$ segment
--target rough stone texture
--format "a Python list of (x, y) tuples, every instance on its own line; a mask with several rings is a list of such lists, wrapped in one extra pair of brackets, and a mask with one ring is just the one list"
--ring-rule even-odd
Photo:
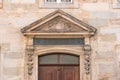
[(102, 35), (101, 36), (101, 41), (106, 42), (112, 42), (116, 41), (117, 37), (116, 39), (116, 34), (104, 34)]
[(0, 8), (2, 8), (3, 4), (3, 0), (0, 0)]
[[(92, 69), (91, 73), (92, 79), (90, 80), (120, 80), (120, 7), (120, 3), (117, 2), (117, 0), (80, 0), (79, 5), (79, 7), (75, 8), (73, 4), (73, 8), (62, 8), (62, 10), (70, 14), (87, 23), (97, 28), (97, 32), (95, 36), (91, 38), (92, 54), (91, 52), (92, 64)], [(37, 20), (54, 11), (57, 10), (57, 7), (52, 8), (44, 9), (44, 5), (42, 10), (39, 6), (41, 0), (4, 0), (4, 3), (0, 0), (0, 49), (0, 76), (0, 80), (26, 80), (25, 72), (24, 68), (25, 68), (24, 64), (25, 54), (25, 49), (27, 40), (26, 39), (23, 35), (20, 30), (21, 29), (26, 26)]]
[(120, 19), (118, 18), (114, 18), (109, 20), (110, 22), (110, 24), (115, 25), (120, 25)]

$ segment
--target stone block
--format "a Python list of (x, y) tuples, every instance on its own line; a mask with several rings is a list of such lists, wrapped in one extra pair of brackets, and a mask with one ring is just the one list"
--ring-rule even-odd
[(95, 59), (107, 59), (105, 60), (109, 59), (107, 60), (112, 59), (114, 58), (114, 52), (112, 51), (101, 51), (97, 52), (95, 57), (97, 58)]
[(117, 36), (117, 41), (119, 45), (120, 43), (120, 33), (118, 33)]
[(24, 63), (22, 59), (20, 60), (21, 59), (17, 60), (19, 59), (14, 59), (4, 58), (4, 65), (3, 63), (4, 67), (18, 67), (19, 65), (19, 67), (23, 66)]
[(114, 18), (109, 20), (110, 24), (115, 25), (120, 25), (120, 18)]
[(2, 52), (9, 51), (10, 51), (10, 43), (1, 43), (0, 46), (1, 44), (1, 48)]
[(31, 4), (32, 2), (32, 4), (36, 2), (36, 0), (11, 0), (11, 3), (20, 3), (27, 4)]
[(96, 3), (98, 1), (96, 0), (81, 0), (81, 2), (86, 3)]
[(103, 64), (99, 64), (99, 79), (97, 80), (112, 80), (110, 79), (116, 80), (112, 78), (115, 74), (115, 71), (114, 64), (110, 63), (105, 63)]
[(112, 6), (113, 9), (120, 9), (120, 5), (119, 2), (117, 3), (113, 3)]
[(19, 75), (19, 72), (17, 67), (4, 67), (3, 70), (3, 75), (6, 76), (11, 76), (12, 77), (13, 76), (14, 77)]
[(108, 26), (108, 20), (107, 19), (103, 19), (99, 18), (100, 19), (96, 18), (94, 19), (87, 19), (89, 20), (88, 23), (89, 24), (95, 27)]
[(0, 0), (0, 8), (2, 8), (3, 4), (3, 0)]
[(4, 58), (13, 59), (22, 59), (23, 58), (23, 54), (19, 52), (10, 52), (6, 54), (4, 54)]
[(101, 37), (100, 41), (107, 42), (113, 42), (117, 41), (117, 39), (116, 34), (102, 34)]
[(115, 53), (114, 50), (115, 43), (113, 42), (102, 41), (100, 40), (97, 45), (98, 45), (97, 48), (98, 53), (99, 52), (103, 52), (104, 53), (109, 52), (114, 54)]
[[(81, 8), (84, 10), (92, 11), (96, 11), (96, 13), (101, 14), (98, 12), (103, 11), (102, 13), (103, 13), (103, 14), (99, 15), (99, 16), (104, 15), (104, 14), (104, 11), (108, 12), (105, 10), (109, 10), (109, 4), (107, 3), (84, 3), (86, 4), (82, 4)], [(98, 14), (94, 14), (93, 12), (93, 16), (96, 15)]]
[[(103, 11), (98, 9), (99, 11), (96, 10), (96, 11), (93, 11), (91, 12), (91, 18), (102, 18), (103, 19), (107, 18), (108, 20), (109, 18), (117, 18), (120, 17), (119, 13), (120, 14), (120, 12), (112, 12), (113, 11), (105, 10), (105, 8), (103, 7)], [(98, 4), (99, 5), (99, 4)], [(103, 6), (104, 6), (104, 5)]]
[(109, 26), (107, 27), (101, 27), (100, 30), (100, 34), (113, 34), (120, 33), (120, 27), (118, 26), (110, 26), (112, 27)]

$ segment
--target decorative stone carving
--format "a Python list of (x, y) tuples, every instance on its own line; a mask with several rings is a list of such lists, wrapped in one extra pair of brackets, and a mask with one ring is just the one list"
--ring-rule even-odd
[(32, 72), (33, 68), (33, 63), (34, 65), (33, 58), (34, 53), (33, 55), (34, 49), (34, 47), (30, 45), (28, 47), (27, 45), (26, 51), (27, 55), (27, 59), (28, 71), (28, 75), (32, 75), (33, 71)]
[[(78, 29), (74, 27), (72, 27), (70, 23), (65, 23), (67, 22), (60, 20), (55, 21), (51, 22), (53, 23), (47, 24), (48, 25), (40, 30), (42, 32), (77, 32), (81, 30), (79, 29)], [(84, 29), (80, 29), (82, 30)]]
[(89, 74), (90, 72), (90, 65), (91, 67), (90, 57), (91, 53), (90, 55), (91, 48), (90, 45), (86, 45), (84, 46), (85, 56), (85, 64), (84, 62), (85, 66), (86, 74)]

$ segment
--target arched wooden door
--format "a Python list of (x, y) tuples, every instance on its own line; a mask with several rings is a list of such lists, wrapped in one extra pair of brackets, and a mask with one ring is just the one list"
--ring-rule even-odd
[(67, 54), (56, 53), (54, 54), (50, 54), (41, 56), (40, 55), (38, 59), (39, 59), (38, 63), (39, 61), (38, 70), (39, 70), (38, 73), (38, 80), (79, 80), (79, 57), (74, 55)]

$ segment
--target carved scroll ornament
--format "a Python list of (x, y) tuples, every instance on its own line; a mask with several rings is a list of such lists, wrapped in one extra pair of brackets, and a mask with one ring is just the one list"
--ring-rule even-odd
[(90, 65), (91, 67), (90, 57), (91, 53), (90, 55), (91, 51), (90, 53), (91, 49), (90, 45), (86, 45), (84, 46), (85, 56), (85, 61), (84, 65), (85, 63), (85, 68), (86, 74), (89, 74), (90, 72)]
[(27, 62), (28, 68), (27, 66), (28, 70), (28, 75), (32, 75), (33, 71), (33, 63), (34, 65), (33, 61), (33, 57), (34, 53), (33, 55), (34, 49), (34, 47), (32, 46), (27, 46), (26, 52), (27, 54)]

